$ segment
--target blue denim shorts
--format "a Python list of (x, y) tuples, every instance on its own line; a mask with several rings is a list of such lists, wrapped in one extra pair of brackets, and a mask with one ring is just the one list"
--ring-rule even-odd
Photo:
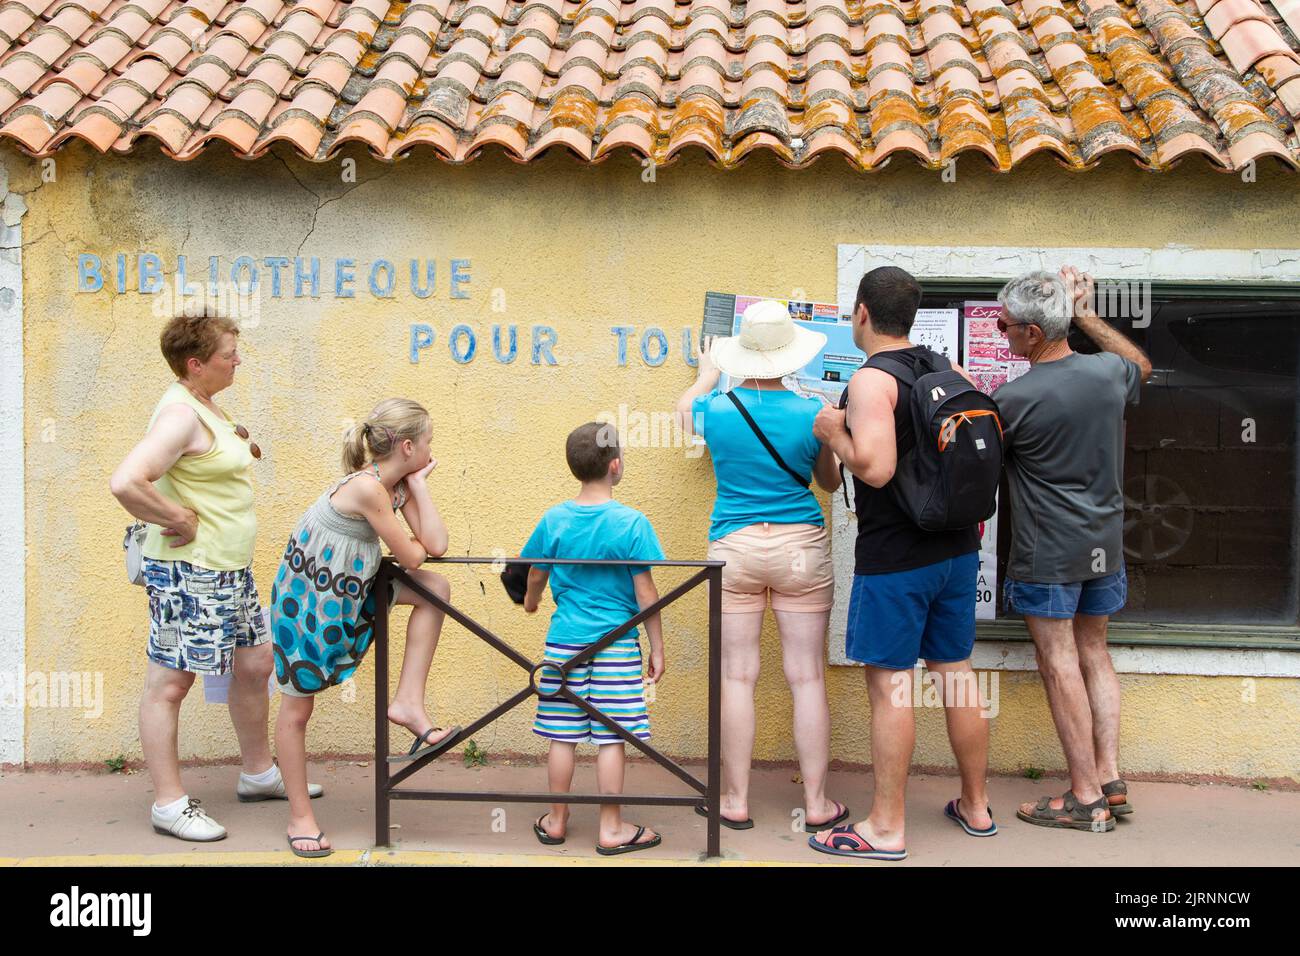
[(1019, 581), (1008, 577), (1004, 585), (1004, 601), (1010, 611), (1023, 615), (1054, 619), (1071, 619), (1077, 614), (1093, 616), (1108, 616), (1118, 612), (1125, 606), (1127, 598), (1127, 580), (1125, 567), (1104, 577), (1086, 581), (1060, 584), (1043, 584)]
[(846, 656), (853, 661), (884, 669), (904, 670), (913, 668), (919, 658), (936, 664), (962, 661), (971, 657), (975, 636), (975, 608), (979, 563), (978, 553), (972, 552), (908, 571), (854, 575), (846, 632)]

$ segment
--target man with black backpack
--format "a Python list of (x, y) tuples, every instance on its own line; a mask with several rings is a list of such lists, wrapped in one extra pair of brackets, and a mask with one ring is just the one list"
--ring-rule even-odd
[(814, 423), (814, 435), (831, 447), (853, 477), (858, 528), (846, 640), (846, 655), (865, 665), (871, 709), (875, 793), (871, 810), (865, 820), (819, 832), (809, 843), (817, 851), (864, 859), (897, 860), (905, 859), (904, 795), (913, 750), (912, 671), (922, 657), (941, 691), (950, 739), (961, 775), (961, 796), (946, 805), (945, 814), (971, 836), (992, 836), (997, 832), (987, 800), (986, 781), (989, 729), (970, 663), (974, 640), (980, 521), (992, 515), (1002, 462), (1001, 430), (995, 406), (957, 365), (908, 339), (922, 295), (917, 281), (903, 269), (882, 266), (867, 273), (860, 282), (852, 317), (854, 341), (869, 359), (849, 382), (841, 409), (823, 408)]

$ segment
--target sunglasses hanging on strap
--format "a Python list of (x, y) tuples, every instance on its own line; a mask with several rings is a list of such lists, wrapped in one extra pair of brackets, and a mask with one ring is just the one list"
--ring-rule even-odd
[(788, 474), (806, 490), (810, 487), (811, 479), (802, 477), (786, 463), (732, 390), (725, 393), (735, 406), (764, 447), (779, 467)]

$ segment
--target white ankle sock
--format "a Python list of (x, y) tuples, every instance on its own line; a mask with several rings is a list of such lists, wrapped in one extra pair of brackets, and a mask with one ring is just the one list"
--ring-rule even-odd
[(262, 785), (271, 783), (276, 779), (279, 774), (278, 766), (273, 763), (269, 768), (259, 774), (253, 775), (241, 772), (241, 777), (248, 782)]
[(153, 807), (154, 811), (160, 816), (168, 820), (174, 820), (188, 804), (189, 799), (188, 795), (184, 795), (175, 801), (164, 806), (160, 806), (156, 802)]

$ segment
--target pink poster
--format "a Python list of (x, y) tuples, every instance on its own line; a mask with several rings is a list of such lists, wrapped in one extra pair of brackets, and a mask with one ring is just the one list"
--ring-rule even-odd
[[(993, 301), (966, 301), (963, 308), (965, 332), (964, 343), (965, 367), (981, 391), (991, 395), (1002, 384), (1027, 372), (1030, 364), (1011, 352), (1007, 338), (996, 326), (1003, 313), (1000, 303)], [(996, 617), (997, 595), (997, 512), (981, 525), (980, 566), (976, 597), (976, 620), (991, 620)]]
[(1002, 315), (1002, 306), (996, 301), (966, 301), (963, 311), (965, 322), (965, 367), (981, 390), (989, 395), (1000, 385), (1025, 373), (1029, 367), (1029, 363), (1011, 352), (1007, 338), (996, 326)]

